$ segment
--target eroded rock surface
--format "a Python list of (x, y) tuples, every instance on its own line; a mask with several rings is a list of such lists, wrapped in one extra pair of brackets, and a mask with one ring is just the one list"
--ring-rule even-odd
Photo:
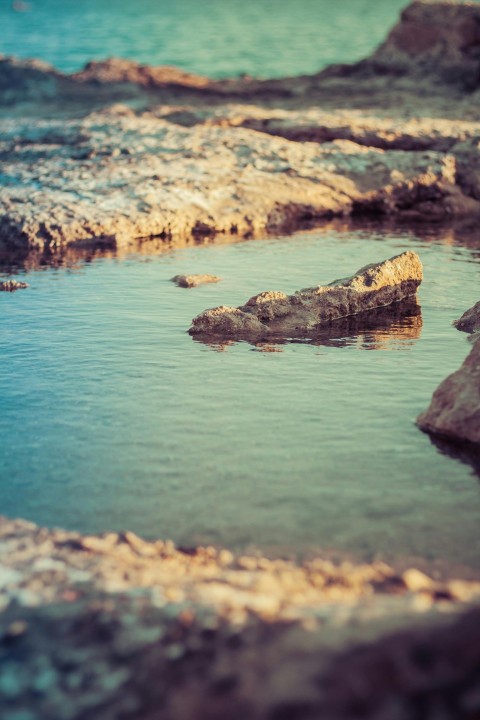
[(405, 252), (386, 261), (364, 267), (351, 277), (335, 281), (329, 285), (301, 290), (290, 296), (278, 291), (263, 292), (253, 297), (244, 305), (238, 308), (223, 306), (205, 311), (193, 319), (189, 334), (225, 337), (251, 337), (269, 335), (290, 336), (307, 335), (338, 320), (399, 302), (415, 295), (423, 276), (422, 263), (415, 252)]
[(217, 283), (222, 279), (218, 276), (207, 274), (192, 274), (190, 275), (177, 275), (172, 278), (172, 282), (173, 282), (178, 286), (184, 288), (192, 288), (204, 284)]
[(336, 66), (315, 75), (262, 81), (249, 78), (215, 81), (170, 68), (153, 68), (130, 61), (114, 59), (90, 63), (82, 72), (66, 76), (39, 62), (0, 58), (0, 185), (0, 247), (58, 253), (68, 246), (100, 245), (121, 248), (148, 238), (178, 239), (232, 233), (242, 236), (288, 232), (318, 223), (334, 216), (367, 215), (433, 221), (480, 215), (480, 104), (474, 90), (478, 58), (477, 25), (478, 7), (469, 3), (415, 2), (405, 12), (387, 40), (371, 58), (351, 66)]
[(246, 236), (265, 233), (289, 232), (333, 216), (363, 213), (417, 219), (440, 220), (480, 212), (480, 202), (464, 193), (457, 181), (456, 156), (435, 151), (414, 152), (367, 147), (348, 140), (335, 140), (322, 144), (287, 140), (244, 128), (201, 125), (185, 128), (159, 118), (98, 114), (79, 121), (0, 121), (0, 152), (2, 156), (2, 188), (0, 194), (0, 243), (3, 247), (54, 250), (70, 245), (101, 244), (122, 248), (143, 238), (202, 237), (225, 232)]
[(77, 533), (39, 528), (31, 523), (0, 518), (0, 705), (4, 719), (33, 717), (37, 719), (106, 720), (123, 717), (139, 720), (217, 720), (221, 718), (264, 720), (276, 718), (351, 720), (361, 704), (364, 719), (389, 718), (392, 707), (405, 709), (398, 720), (409, 720), (431, 703), (448, 720), (474, 717), (480, 657), (479, 622), (480, 583), (473, 581), (437, 580), (413, 568), (399, 574), (383, 563), (359, 566), (316, 559), (302, 565), (258, 557), (235, 557), (229, 552), (204, 547), (183, 552), (167, 541), (148, 542), (131, 533), (109, 533), (102, 536), (82, 536)]
[(431, 403), (427, 411), (420, 415), (416, 421), (422, 430), (459, 441), (480, 445), (480, 341), (477, 340), (461, 368), (444, 380), (434, 393)]

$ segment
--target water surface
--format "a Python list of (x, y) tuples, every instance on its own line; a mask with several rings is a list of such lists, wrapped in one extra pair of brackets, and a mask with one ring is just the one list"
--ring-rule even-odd
[[(150, 537), (171, 537), (182, 544), (213, 543), (238, 549), (257, 548), (265, 552), (306, 554), (327, 548), (349, 552), (360, 558), (417, 556), (431, 562), (439, 558), (480, 569), (480, 483), (471, 466), (445, 455), (413, 424), (439, 382), (461, 364), (469, 349), (468, 340), (450, 324), (478, 299), (480, 248), (449, 244), (446, 238), (421, 239), (410, 232), (338, 231), (327, 230), (284, 238), (185, 248), (159, 255), (97, 260), (76, 267), (27, 272), (29, 290), (0, 296), (0, 513), (89, 532), (128, 528)], [(211, 346), (193, 340), (187, 333), (191, 318), (204, 309), (221, 304), (237, 305), (263, 289), (290, 291), (346, 276), (363, 265), (407, 250), (417, 250), (426, 269), (419, 297), (422, 315), (395, 316), (392, 323), (342, 332), (314, 343), (261, 344), (235, 343)], [(222, 282), (190, 290), (179, 289), (169, 281), (174, 274), (204, 271), (222, 276)]]
[(328, 0), (215, 0), (77, 0), (31, 0), (31, 11), (27, 13), (14, 13), (7, 2), (0, 3), (1, 53), (25, 57), (38, 57), (65, 71), (77, 70), (90, 60), (114, 56), (124, 57), (150, 64), (169, 64), (216, 78), (247, 73), (256, 76), (280, 76), (314, 72), (331, 63), (355, 61), (370, 53), (396, 21), (406, 0), (339, 0), (333, 3)]

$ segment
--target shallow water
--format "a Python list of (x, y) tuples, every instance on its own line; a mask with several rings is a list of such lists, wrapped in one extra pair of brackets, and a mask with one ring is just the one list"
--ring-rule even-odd
[[(438, 383), (461, 364), (469, 349), (467, 338), (450, 323), (478, 299), (480, 250), (449, 244), (448, 238), (421, 239), (408, 232), (334, 231), (326, 229), (293, 237), (186, 248), (160, 255), (98, 260), (73, 267), (27, 273), (30, 289), (0, 296), (0, 513), (87, 531), (128, 528), (151, 537), (170, 537), (183, 544), (210, 542), (239, 549), (256, 548), (266, 552), (308, 554), (328, 547), (363, 558), (412, 556), (480, 567), (480, 483), (471, 466), (443, 454), (414, 425), (415, 416), (425, 408)], [(425, 266), (425, 279), (420, 292), (421, 316), (396, 317), (393, 323), (319, 339), (318, 344), (290, 343), (255, 347), (247, 343), (207, 346), (186, 334), (191, 318), (203, 309), (224, 303), (238, 305), (260, 290), (277, 289), (289, 292), (349, 274), (363, 265), (397, 254), (406, 248), (418, 251)], [(177, 288), (168, 279), (184, 271), (220, 274), (221, 283), (188, 290)]]
[(370, 53), (396, 21), (406, 0), (339, 0), (333, 4), (330, 0), (169, 0), (116, 0), (30, 0), (31, 11), (26, 13), (13, 12), (8, 2), (0, 2), (0, 53), (26, 57), (39, 57), (66, 71), (77, 70), (90, 60), (114, 56), (124, 57), (151, 64), (172, 64), (193, 72), (219, 77), (248, 73), (257, 76), (280, 76), (314, 72), (331, 63), (355, 61)]

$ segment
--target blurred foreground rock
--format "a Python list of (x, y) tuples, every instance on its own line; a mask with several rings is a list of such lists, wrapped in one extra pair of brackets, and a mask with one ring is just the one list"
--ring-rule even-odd
[(418, 255), (413, 252), (405, 252), (388, 260), (362, 268), (351, 277), (337, 280), (328, 285), (301, 290), (290, 296), (278, 291), (267, 291), (254, 296), (244, 305), (238, 308), (223, 306), (205, 311), (193, 319), (189, 334), (239, 338), (258, 337), (271, 335), (286, 336), (307, 335), (346, 317), (362, 314), (414, 297), (423, 277), (423, 268)]
[(0, 518), (0, 705), (2, 720), (33, 718), (40, 720), (106, 720), (120, 717), (150, 720), (274, 719), (279, 718), (342, 720), (362, 717), (367, 719), (429, 717), (428, 707), (447, 720), (477, 718), (480, 659), (480, 583), (433, 579), (413, 568), (399, 575), (382, 563), (358, 566), (345, 563), (339, 566), (317, 558), (301, 565), (258, 557), (235, 557), (227, 551), (204, 548), (181, 551), (168, 541), (146, 542), (132, 533), (81, 536), (77, 533), (39, 528), (31, 523)]

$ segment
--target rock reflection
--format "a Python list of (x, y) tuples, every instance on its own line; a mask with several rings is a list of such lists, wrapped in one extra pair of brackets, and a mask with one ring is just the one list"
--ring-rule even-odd
[[(101, 239), (81, 242), (63, 247), (50, 247), (31, 249), (13, 246), (0, 240), (0, 271), (5, 272), (17, 272), (41, 270), (46, 267), (74, 269), (100, 258), (110, 258), (121, 259), (135, 255), (146, 256), (154, 256), (180, 249), (202, 245), (218, 245), (235, 244), (252, 240), (265, 239), (265, 234), (252, 235), (247, 237), (235, 234), (220, 233), (212, 236), (195, 236), (155, 237), (133, 238), (127, 245), (118, 245), (115, 239)], [(371, 239), (380, 240), (390, 235), (419, 240), (426, 243), (433, 243), (470, 250), (473, 262), (480, 260), (480, 235), (476, 226), (469, 222), (441, 223), (427, 227), (424, 223), (402, 223), (391, 219), (370, 221), (364, 218), (339, 218), (331, 220), (316, 222), (311, 229), (297, 228), (306, 236), (336, 234), (341, 242), (353, 234), (367, 234)], [(284, 236), (296, 233), (285, 233)]]
[[(420, 338), (423, 324), (420, 305), (415, 297), (402, 302), (338, 320), (327, 327), (319, 329), (309, 336), (288, 337), (276, 336), (248, 341), (254, 351), (266, 353), (281, 352), (286, 344), (304, 344), (337, 348), (351, 346), (361, 350), (405, 350)], [(227, 340), (219, 342), (218, 337), (195, 336), (191, 339), (208, 347), (212, 350), (225, 352), (229, 347), (245, 341)]]
[(438, 450), (441, 454), (468, 465), (472, 468), (475, 475), (480, 479), (480, 448), (472, 444), (458, 442), (452, 439), (443, 438), (438, 436), (430, 436), (430, 441)]

